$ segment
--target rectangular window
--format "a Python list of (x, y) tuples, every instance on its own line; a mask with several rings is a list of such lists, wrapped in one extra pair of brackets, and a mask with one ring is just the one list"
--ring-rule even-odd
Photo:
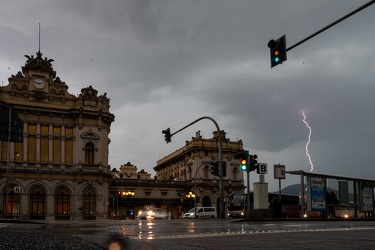
[(2, 141), (1, 144), (1, 160), (7, 160), (8, 156), (8, 142), (6, 141)]
[(53, 127), (53, 136), (56, 137), (60, 137), (61, 135), (61, 127)]
[(40, 142), (40, 162), (43, 163), (48, 163), (49, 147), (49, 138), (47, 137), (41, 137)]
[(73, 164), (73, 128), (67, 128), (66, 126), (65, 131), (65, 163), (68, 164)]
[(65, 142), (65, 163), (68, 164), (73, 164), (73, 143), (72, 139), (66, 139)]
[(22, 161), (23, 159), (23, 143), (15, 143), (15, 147), (14, 156), (15, 161)]
[(29, 124), (28, 127), (28, 133), (34, 135), (36, 134), (36, 125), (33, 125)]
[(42, 126), (44, 125), (40, 126), (40, 132), (41, 136), (48, 136), (49, 134), (49, 126)]
[(53, 163), (61, 163), (61, 142), (60, 138), (54, 138), (53, 141)]
[(28, 140), (28, 161), (33, 162), (37, 161), (36, 160), (36, 138), (34, 137), (30, 137), (29, 135)]
[(43, 163), (48, 163), (49, 159), (49, 137), (48, 139), (49, 131), (49, 126), (47, 125), (41, 125), (40, 128), (40, 136), (41, 134), (40, 141), (40, 162)]

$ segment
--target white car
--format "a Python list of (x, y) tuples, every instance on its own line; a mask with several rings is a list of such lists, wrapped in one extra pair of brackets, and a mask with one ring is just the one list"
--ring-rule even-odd
[[(213, 218), (217, 218), (217, 214), (216, 209), (215, 207), (195, 207), (197, 208), (193, 208), (183, 215), (183, 218)], [(196, 213), (196, 217), (195, 216)]]

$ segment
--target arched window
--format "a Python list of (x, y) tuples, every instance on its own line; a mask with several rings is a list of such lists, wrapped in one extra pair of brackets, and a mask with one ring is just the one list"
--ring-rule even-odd
[(86, 188), (83, 192), (83, 205), (80, 209), (84, 219), (92, 219), (90, 220), (96, 219), (96, 193), (94, 189), (92, 188)]
[(90, 142), (86, 144), (85, 149), (85, 164), (90, 165), (94, 165), (94, 154), (95, 148), (93, 143)]
[(55, 197), (55, 219), (58, 220), (69, 220), (70, 218), (70, 192), (68, 188), (63, 186), (60, 186), (57, 190), (56, 188)]
[[(19, 216), (19, 208), (18, 204), (20, 200), (20, 194), (14, 191), (15, 187), (15, 185), (14, 184), (10, 184), (9, 183), (8, 188), (4, 188), (3, 193), (3, 217), (8, 218), (18, 218)], [(8, 193), (8, 198), (6, 194), (6, 193)]]
[(31, 188), (30, 193), (30, 219), (45, 219), (46, 207), (46, 194), (45, 189), (41, 186), (35, 186)]

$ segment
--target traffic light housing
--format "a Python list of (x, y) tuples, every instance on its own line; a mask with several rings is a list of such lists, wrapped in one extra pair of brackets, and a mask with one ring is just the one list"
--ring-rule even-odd
[(257, 160), (258, 156), (256, 155), (250, 155), (249, 159), (250, 158), (249, 170), (250, 172), (256, 170), (257, 170), (258, 166), (258, 162)]
[(246, 171), (248, 170), (248, 155), (246, 153), (242, 153), (244, 154), (241, 154), (239, 160), (240, 158), (240, 166), (241, 170)]
[(271, 64), (271, 68), (272, 68), (282, 63), (287, 60), (286, 43), (286, 37), (285, 35), (276, 40), (273, 40), (273, 39), (268, 42), (268, 46), (270, 49)]
[(219, 161), (212, 161), (211, 164), (212, 165), (211, 168), (211, 174), (215, 176), (220, 176), (219, 165)]
[(172, 142), (171, 141), (171, 137), (172, 137), (170, 132), (170, 128), (166, 129), (161, 131), (163, 132), (161, 133), (165, 134), (165, 139), (166, 143)]

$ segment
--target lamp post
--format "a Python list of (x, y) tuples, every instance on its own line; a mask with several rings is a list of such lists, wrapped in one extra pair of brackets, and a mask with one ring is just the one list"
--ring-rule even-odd
[(135, 193), (134, 195), (134, 192), (130, 191), (125, 191), (127, 192), (124, 192), (121, 194), (127, 198), (127, 211), (126, 216), (128, 217), (130, 215), (129, 212), (129, 203), (130, 197), (134, 197)]
[[(186, 197), (189, 201), (189, 203), (191, 203), (191, 199), (195, 199), (194, 200), (196, 204), (196, 195), (192, 192), (190, 191), (187, 195), (186, 193)], [(195, 209), (196, 211), (196, 208)]]
[[(196, 176), (198, 171), (203, 165), (210, 164), (210, 162), (202, 161), (202, 164), (196, 169), (194, 177), (194, 191), (195, 195), (197, 193), (196, 188)], [(194, 215), (196, 219), (196, 202), (197, 204), (196, 195), (194, 198)]]

